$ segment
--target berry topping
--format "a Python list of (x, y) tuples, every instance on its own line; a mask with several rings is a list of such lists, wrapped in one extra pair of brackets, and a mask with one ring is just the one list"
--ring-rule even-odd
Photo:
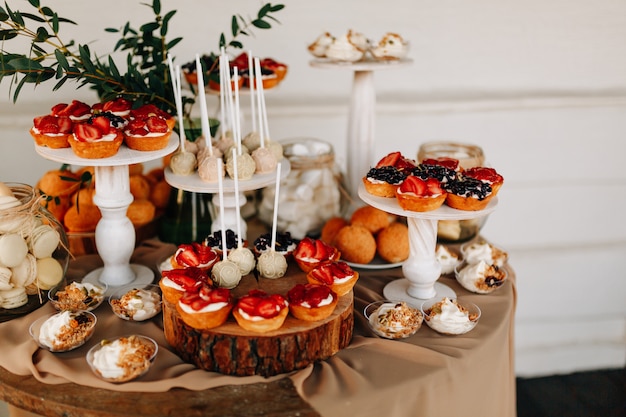
[(83, 142), (91, 142), (96, 140), (102, 138), (103, 134), (98, 128), (90, 124), (86, 123), (80, 123), (75, 126), (74, 131), (74, 135), (78, 141)]
[[(204, 245), (210, 247), (222, 250), (222, 233), (220, 229), (212, 234), (207, 236), (204, 241)], [(231, 229), (226, 229), (226, 239), (227, 249), (233, 249), (238, 247), (238, 237), (236, 233)]]
[(309, 237), (304, 237), (298, 244), (294, 252), (294, 257), (301, 259), (315, 259), (319, 261), (324, 261), (331, 260), (337, 255), (337, 249), (331, 246), (319, 239), (313, 239)]
[(289, 303), (295, 305), (300, 305), (306, 302), (312, 307), (318, 307), (321, 302), (326, 299), (332, 294), (333, 298), (336, 298), (336, 294), (331, 290), (331, 288), (325, 285), (320, 285), (308, 283), (309, 284), (297, 284), (289, 291), (287, 295)]
[(404, 173), (392, 166), (384, 166), (379, 168), (371, 168), (367, 174), (367, 178), (379, 181), (383, 181), (390, 184), (394, 185), (398, 185), (402, 183), (406, 177)]
[(172, 117), (170, 114), (160, 109), (154, 104), (146, 104), (136, 109), (131, 110), (130, 115), (131, 119), (146, 119), (151, 116), (158, 116), (166, 120)]
[(162, 272), (162, 276), (167, 278), (183, 288), (187, 291), (193, 290), (196, 287), (209, 282), (209, 279), (205, 271), (194, 267), (187, 267), (189, 268), (167, 270)]
[(57, 117), (50, 115), (45, 115), (34, 118), (34, 127), (38, 129), (42, 134), (68, 134), (72, 132), (73, 122), (67, 117)]
[(423, 179), (431, 178), (435, 178), (443, 183), (454, 180), (456, 178), (457, 174), (455, 170), (441, 165), (420, 164), (412, 170), (412, 174)]
[(415, 168), (416, 165), (415, 162), (405, 157), (399, 152), (392, 152), (384, 157), (376, 164), (375, 168), (379, 168), (391, 166), (397, 169), (402, 172), (406, 171), (410, 171)]
[(210, 266), (218, 260), (218, 255), (213, 249), (198, 242), (194, 242), (190, 244), (180, 244), (174, 256), (177, 263), (180, 265), (187, 267), (203, 267)]
[(448, 157), (441, 157), (439, 158), (429, 158), (422, 160), (421, 164), (428, 165), (434, 165), (443, 166), (450, 169), (457, 171), (459, 168), (459, 161), (456, 159)]
[(451, 182), (444, 184), (445, 190), (450, 193), (463, 197), (469, 197), (476, 198), (479, 200), (484, 200), (487, 196), (491, 194), (492, 190), (491, 186), (487, 183), (474, 178), (462, 176), (463, 177)]
[(350, 277), (354, 275), (354, 271), (352, 269), (347, 263), (340, 261), (336, 262), (327, 262), (320, 265), (313, 269), (310, 273), (313, 278), (326, 285), (332, 285), (336, 279), (342, 279)]
[(105, 112), (113, 112), (111, 113), (120, 112), (124, 112), (130, 110), (131, 106), (132, 106), (131, 102), (121, 97), (114, 99), (115, 100), (104, 102), (101, 109)]
[(232, 298), (230, 290), (223, 288), (213, 288), (205, 284), (201, 284), (190, 291), (186, 291), (180, 299), (181, 303), (186, 304), (196, 311), (201, 310), (211, 304), (222, 303), (230, 304), (232, 302)]
[(467, 177), (471, 177), (491, 184), (503, 182), (503, 178), (495, 169), (487, 167), (475, 167), (465, 170), (463, 174)]
[[(283, 233), (276, 233), (275, 251), (283, 253), (287, 252), (296, 245), (297, 242), (291, 236), (290, 232)], [(259, 252), (263, 252), (270, 249), (272, 241), (271, 234), (267, 233), (260, 236), (254, 241), (254, 245), (255, 249)]]
[(278, 315), (282, 309), (288, 306), (287, 300), (282, 296), (278, 294), (268, 294), (260, 290), (251, 290), (248, 294), (241, 297), (237, 303), (237, 308), (240, 309), (250, 316), (262, 317), (266, 319), (269, 319)]
[(65, 103), (61, 103), (53, 106), (51, 110), (51, 114), (57, 116), (76, 117), (80, 117), (90, 113), (91, 111), (91, 107), (84, 103), (77, 100), (73, 100), (69, 105)]
[(166, 120), (159, 116), (153, 115), (143, 118), (137, 118), (130, 121), (127, 126), (126, 130), (130, 135), (137, 136), (144, 136), (150, 133), (166, 133), (169, 129)]

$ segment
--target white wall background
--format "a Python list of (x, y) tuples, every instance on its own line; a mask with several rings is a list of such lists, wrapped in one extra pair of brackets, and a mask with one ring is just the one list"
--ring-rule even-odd
[[(319, 1), (307, 2), (285, 0), (286, 8), (277, 15), (282, 24), (241, 41), (257, 55), (270, 56), (289, 64), (289, 74), (279, 89), (267, 94), (271, 136), (276, 139), (311, 135), (334, 143), (339, 164), (345, 168), (347, 151), (345, 142), (352, 73), (311, 68), (306, 46), (325, 30), (338, 35), (355, 28), (376, 41), (387, 31), (395, 31), (411, 41), (411, 67), (375, 73), (377, 98), (375, 159), (395, 149), (415, 158), (419, 143), (437, 139), (450, 139), (482, 145), (488, 159), (505, 177), (499, 206), (483, 230), (484, 236), (508, 250), (518, 278), (519, 298), (516, 322), (517, 372), (521, 377), (609, 367), (623, 367), (626, 363), (626, 276), (623, 266), (626, 253), (626, 224), (622, 215), (626, 200), (626, 54), (626, 3), (622, 0), (530, 0), (526, 1), (478, 0), (464, 3), (456, 0)], [(34, 116), (46, 113), (52, 105), (76, 98), (90, 103), (96, 100), (94, 93), (70, 84), (54, 94), (49, 85), (25, 89), (16, 105), (11, 102), (8, 80), (3, 80), (0, 89), (0, 181), (35, 183), (42, 173), (59, 165), (36, 156), (28, 131)], [(163, 10), (179, 9), (171, 24), (170, 37), (183, 36), (184, 40), (174, 51), (178, 63), (191, 61), (196, 53), (216, 51), (219, 33), (228, 31), (231, 14), (255, 14), (261, 2), (254, 0), (227, 2), (192, 0), (163, 0)], [(79, 25), (62, 29), (63, 39), (75, 39), (101, 54), (110, 53), (117, 37), (104, 32), (104, 27), (120, 27), (129, 20), (136, 27), (152, 19), (150, 8), (125, 0), (95, 2), (51, 0), (45, 3)], [(10, 0), (10, 7), (26, 9), (26, 2)]]

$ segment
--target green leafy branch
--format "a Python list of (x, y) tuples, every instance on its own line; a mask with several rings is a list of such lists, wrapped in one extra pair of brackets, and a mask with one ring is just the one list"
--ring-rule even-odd
[(243, 48), (242, 42), (237, 39), (240, 35), (253, 36), (252, 28), (265, 29), (269, 29), (272, 27), (270, 21), (280, 23), (272, 14), (284, 9), (284, 5), (280, 4), (272, 5), (271, 2), (263, 5), (257, 14), (256, 18), (252, 18), (246, 19), (238, 14), (231, 17), (231, 31), (232, 39), (227, 43), (225, 34), (221, 33), (219, 40), (219, 51), (223, 48), (228, 49), (228, 47), (239, 49)]

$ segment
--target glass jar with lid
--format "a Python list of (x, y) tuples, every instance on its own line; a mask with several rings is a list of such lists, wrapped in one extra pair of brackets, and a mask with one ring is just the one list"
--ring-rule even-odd
[[(343, 176), (335, 163), (334, 149), (331, 144), (322, 140), (313, 138), (299, 138), (282, 142), (284, 156), (290, 161), (291, 169), (287, 177), (281, 181), (276, 227), (279, 232), (289, 232), (294, 239), (301, 239), (308, 235), (317, 235), (327, 220), (333, 217), (341, 216), (347, 201), (347, 193), (343, 184)], [(258, 216), (264, 223), (271, 225), (273, 216), (275, 193), (275, 186), (262, 189), (262, 197), (258, 207)]]
[(66, 280), (65, 276), (69, 261), (68, 239), (63, 227), (58, 221), (39, 201), (43, 198), (29, 185), (18, 183), (0, 183), (0, 321), (6, 321), (33, 311), (48, 301), (47, 292), (54, 287), (65, 284)]
[[(419, 163), (426, 159), (449, 158), (458, 159), (460, 168), (465, 169), (480, 166), (484, 166), (485, 158), (482, 148), (476, 145), (472, 144), (453, 141), (432, 141), (421, 144), (418, 150), (417, 159)], [(465, 220), (442, 220), (438, 221), (438, 228), (437, 239), (442, 242), (449, 243), (461, 243), (472, 239), (476, 237), (486, 222), (488, 216), (486, 215), (477, 218)]]

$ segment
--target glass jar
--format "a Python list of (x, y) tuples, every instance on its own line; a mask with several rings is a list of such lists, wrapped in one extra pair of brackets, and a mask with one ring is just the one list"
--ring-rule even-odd
[[(276, 230), (282, 233), (289, 232), (294, 239), (301, 239), (308, 235), (318, 235), (327, 220), (333, 217), (341, 216), (348, 200), (348, 195), (343, 184), (343, 176), (335, 163), (334, 149), (330, 143), (314, 138), (300, 138), (282, 142), (284, 156), (289, 160), (291, 167), (290, 173), (280, 183)], [(258, 216), (265, 224), (272, 225), (275, 195), (275, 185), (262, 189), (262, 197), (258, 207)]]
[(56, 286), (66, 284), (66, 273), (69, 261), (69, 245), (67, 236), (63, 227), (58, 221), (40, 202), (41, 198), (30, 185), (18, 183), (5, 183), (6, 187), (0, 190), (0, 258), (0, 321), (3, 322), (26, 314), (37, 309), (48, 300), (47, 292)]
[[(472, 144), (450, 141), (433, 141), (422, 144), (419, 148), (417, 155), (417, 161), (420, 162), (426, 159), (434, 159), (444, 157), (453, 158), (459, 160), (459, 166), (463, 169), (479, 166), (483, 166), (485, 161), (484, 153), (481, 147)], [(477, 236), (487, 220), (488, 214), (477, 218), (465, 220), (442, 220), (438, 221), (438, 233), (437, 237), (438, 241), (448, 243), (461, 243), (472, 239)]]

